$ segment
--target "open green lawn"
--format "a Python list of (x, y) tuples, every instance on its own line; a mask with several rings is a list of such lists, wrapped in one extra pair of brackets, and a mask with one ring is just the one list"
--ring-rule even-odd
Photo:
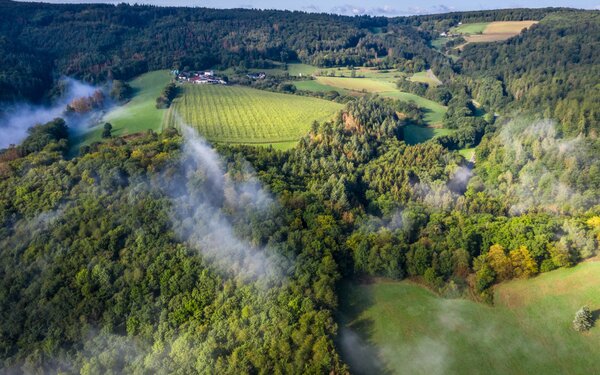
[(443, 120), (445, 113), (447, 109), (446, 107), (438, 103), (414, 94), (398, 91), (391, 92), (387, 92), (381, 93), (381, 96), (395, 98), (404, 101), (412, 101), (417, 105), (425, 110), (424, 121), (429, 125), (436, 125), (440, 124)]
[(309, 76), (313, 74), (317, 69), (317, 67), (311, 65), (298, 63), (292, 63), (288, 64), (288, 70), (287, 70), (290, 75), (297, 76), (301, 74), (304, 76)]
[[(316, 67), (311, 65), (299, 63), (288, 63), (287, 70), (284, 68), (283, 64), (279, 63), (275, 63), (276, 67), (264, 69), (260, 68), (251, 68), (247, 70), (253, 73), (260, 72), (264, 72), (268, 75), (283, 75), (286, 73), (292, 76), (299, 76), (300, 74), (303, 76), (309, 76), (316, 72), (319, 69)], [(220, 74), (230, 76), (234, 75), (234, 71), (233, 67), (228, 69), (217, 72)]]
[(163, 117), (166, 111), (155, 108), (156, 98), (160, 95), (166, 84), (170, 81), (171, 77), (167, 70), (146, 73), (131, 81), (130, 84), (134, 91), (134, 96), (129, 102), (122, 106), (118, 106), (106, 114), (99, 125), (93, 128), (76, 140), (77, 146), (90, 143), (101, 140), (101, 134), (104, 122), (110, 122), (113, 126), (113, 136), (120, 136), (134, 133), (150, 129), (158, 131), (162, 128)]
[(298, 139), (307, 133), (313, 121), (321, 122), (331, 119), (337, 111), (343, 108), (340, 104), (315, 98), (276, 93), (239, 86), (201, 85), (184, 85), (182, 94), (174, 101), (165, 118), (165, 126), (178, 126), (180, 120), (198, 129), (199, 133), (211, 141), (227, 143), (254, 144), (272, 144), (280, 148), (293, 146)]
[(373, 93), (390, 92), (396, 90), (396, 86), (394, 82), (390, 82), (385, 80), (381, 80), (368, 78), (357, 78), (335, 77), (320, 76), (316, 78), (319, 83), (326, 85), (354, 91), (361, 91)]
[(452, 33), (463, 34), (479, 34), (483, 33), (486, 28), (489, 24), (489, 22), (483, 22), (479, 23), (469, 23), (463, 24), (452, 29), (451, 30)]
[(305, 81), (298, 81), (290, 82), (299, 90), (303, 90), (317, 92), (323, 92), (336, 91), (342, 94), (349, 94), (349, 90), (320, 83), (316, 80), (307, 80)]
[(573, 331), (571, 324), (575, 311), (584, 304), (588, 305), (597, 317), (600, 307), (600, 262), (586, 262), (573, 268), (553, 271), (529, 280), (518, 280), (505, 283), (497, 287), (494, 307), (463, 299), (443, 299), (424, 288), (408, 281), (398, 282), (382, 281), (366, 285), (347, 284), (343, 287), (341, 296), (339, 345), (345, 359), (355, 373), (426, 374), (587, 374), (600, 373), (600, 327), (594, 327), (590, 332), (583, 334)]

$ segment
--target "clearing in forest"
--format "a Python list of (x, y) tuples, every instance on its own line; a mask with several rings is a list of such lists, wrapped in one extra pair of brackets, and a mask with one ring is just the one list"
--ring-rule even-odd
[(527, 280), (515, 280), (503, 283), (496, 287), (494, 307), (460, 298), (452, 299), (442, 298), (421, 286), (407, 281), (398, 282), (381, 281), (366, 285), (348, 284), (342, 291), (340, 298), (340, 335), (339, 344), (343, 357), (350, 364), (352, 373), (429, 374), (479, 374), (484, 368), (486, 374), (532, 374), (599, 373), (600, 342), (600, 328), (598, 324), (585, 334), (574, 331), (572, 325), (574, 314), (583, 305), (588, 305), (596, 317), (600, 308), (600, 262), (584, 262), (572, 268), (555, 270)]
[(429, 70), (419, 72), (412, 75), (409, 79), (414, 82), (418, 82), (425, 83), (431, 86), (438, 86), (442, 84), (442, 83), (437, 77), (431, 69), (427, 69)]
[[(487, 23), (481, 32), (458, 32), (464, 34), (465, 34), (466, 43), (456, 47), (462, 49), (467, 43), (476, 43), (500, 41), (506, 40), (521, 33), (522, 30), (528, 28), (537, 23), (538, 22), (529, 20), (527, 21), (500, 21)], [(474, 24), (478, 25), (477, 30), (480, 29), (481, 24)], [(466, 30), (473, 30), (473, 28), (466, 28)], [(470, 25), (469, 24), (461, 25), (461, 27)]]
[(115, 107), (104, 116), (99, 124), (90, 129), (85, 133), (77, 137), (74, 142), (74, 147), (78, 147), (83, 144), (89, 144), (93, 142), (102, 140), (101, 136), (104, 122), (109, 122), (113, 125), (112, 136), (121, 136), (149, 130), (160, 131), (162, 127), (163, 117), (167, 110), (156, 108), (156, 99), (161, 93), (167, 83), (169, 83), (172, 77), (167, 70), (154, 71), (143, 74), (129, 82), (133, 92), (133, 97), (124, 105)]
[(180, 120), (196, 128), (202, 136), (211, 141), (225, 143), (274, 145), (279, 148), (288, 148), (308, 132), (313, 121), (321, 122), (332, 119), (335, 113), (344, 107), (340, 104), (321, 99), (264, 91), (241, 86), (203, 85), (182, 85), (183, 92), (173, 102), (165, 118), (164, 126), (178, 126)]

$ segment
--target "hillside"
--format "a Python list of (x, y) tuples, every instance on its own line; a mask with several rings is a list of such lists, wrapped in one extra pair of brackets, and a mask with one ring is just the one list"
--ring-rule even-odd
[(410, 282), (379, 281), (369, 285), (347, 285), (341, 297), (343, 326), (341, 338), (342, 352), (354, 373), (385, 373), (386, 369), (395, 374), (478, 374), (483, 367), (489, 374), (532, 373), (562, 374), (567, 373), (594, 373), (600, 369), (597, 359), (600, 354), (595, 344), (600, 336), (600, 328), (594, 327), (588, 334), (582, 335), (572, 330), (571, 323), (575, 311), (584, 304), (596, 311), (600, 306), (600, 298), (596, 292), (600, 286), (597, 276), (600, 269), (600, 263), (589, 262), (570, 269), (553, 271), (531, 280), (512, 281), (497, 286), (494, 306), (485, 306), (468, 300), (440, 298), (423, 287)]
[[(600, 71), (600, 12), (559, 8), (486, 10), (402, 17), (345, 16), (289, 11), (111, 4), (49, 4), (0, 0), (0, 134), (5, 148), (0, 150), (0, 373), (17, 374), (387, 374), (588, 374), (600, 371), (598, 339), (600, 226)], [(486, 32), (495, 39), (457, 46)], [(440, 43), (441, 33), (465, 33)]]

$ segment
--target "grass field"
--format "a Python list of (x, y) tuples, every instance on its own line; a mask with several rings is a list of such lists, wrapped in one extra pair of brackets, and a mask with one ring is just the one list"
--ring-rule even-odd
[(239, 86), (201, 85), (185, 85), (183, 94), (175, 99), (165, 118), (165, 126), (177, 126), (180, 119), (197, 128), (200, 134), (212, 141), (227, 143), (254, 144), (271, 144), (280, 148), (291, 147), (299, 138), (307, 133), (313, 121), (324, 121), (332, 118), (335, 113), (343, 107), (339, 104), (315, 98), (275, 93)]
[(335, 77), (330, 77), (320, 76), (316, 78), (317, 82), (323, 85), (331, 86), (353, 91), (376, 93), (396, 91), (395, 83), (384, 80), (380, 80), (369, 78), (357, 78)]
[(117, 107), (107, 113), (102, 120), (100, 125), (95, 127), (75, 140), (75, 147), (101, 140), (101, 135), (104, 122), (110, 122), (113, 126), (113, 136), (121, 136), (151, 129), (157, 131), (161, 131), (163, 118), (166, 111), (155, 108), (156, 99), (162, 91), (171, 78), (169, 72), (165, 70), (146, 73), (131, 81), (130, 84), (134, 91), (134, 96), (129, 102), (122, 106)]
[[(417, 95), (399, 91), (396, 86), (396, 81), (405, 77), (401, 74), (393, 71), (381, 71), (371, 68), (356, 68), (356, 74), (362, 76), (361, 78), (351, 78), (350, 75), (352, 71), (344, 68), (335, 68), (318, 71), (323, 75), (316, 77), (316, 82), (320, 85), (316, 88), (321, 89), (325, 87), (334, 87), (345, 90), (350, 93), (360, 94), (361, 93), (376, 93), (384, 97), (389, 97), (404, 101), (411, 101), (425, 109), (425, 121), (428, 126), (435, 126), (441, 124), (447, 107)], [(423, 72), (414, 76), (417, 80), (440, 83), (433, 73)], [(327, 75), (331, 72), (335, 72), (338, 77), (331, 77)]]
[(342, 288), (340, 318), (341, 328), (338, 343), (345, 359), (351, 366), (351, 371), (358, 373), (423, 374), (569, 374), (600, 373), (600, 326), (582, 335), (570, 327), (576, 309), (587, 303), (597, 317), (600, 304), (600, 262), (587, 262), (570, 269), (557, 270), (529, 280), (518, 280), (502, 284), (497, 288), (494, 307), (462, 299), (442, 299), (424, 288), (410, 282), (379, 282), (367, 285), (346, 285)]
[(323, 92), (336, 91), (342, 94), (350, 94), (349, 90), (324, 84), (319, 82), (316, 80), (307, 80), (303, 81), (299, 81), (291, 82), (298, 90), (303, 90), (317, 92)]
[(462, 34), (479, 34), (483, 33), (490, 23), (491, 22), (483, 22), (481, 23), (471, 23), (463, 24), (454, 28), (450, 30), (451, 33)]
[[(319, 69), (316, 67), (311, 65), (299, 63), (289, 63), (286, 71), (283, 66), (283, 65), (279, 63), (275, 63), (276, 67), (272, 68), (265, 69), (255, 68), (248, 69), (248, 71), (253, 73), (260, 72), (264, 72), (268, 75), (283, 75), (286, 73), (292, 76), (299, 76), (300, 74), (303, 76), (309, 76), (316, 72)], [(217, 72), (220, 74), (224, 74), (230, 76), (234, 74), (234, 69), (230, 68), (228, 69)]]
[(412, 75), (409, 79), (414, 82), (418, 82), (425, 83), (432, 86), (437, 86), (443, 83), (435, 76), (435, 75), (431, 69), (428, 69), (428, 70), (416, 73)]

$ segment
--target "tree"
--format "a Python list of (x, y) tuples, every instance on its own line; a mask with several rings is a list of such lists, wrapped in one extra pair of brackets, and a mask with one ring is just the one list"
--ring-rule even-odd
[(487, 260), (492, 269), (495, 271), (498, 281), (506, 280), (512, 277), (512, 266), (511, 261), (508, 256), (506, 256), (504, 249), (500, 244), (496, 244), (491, 246), (487, 255)]
[(510, 252), (510, 258), (512, 265), (515, 277), (520, 277), (527, 278), (537, 273), (538, 269), (537, 264), (526, 247), (521, 245), (520, 247)]
[(593, 317), (588, 307), (587, 306), (583, 306), (576, 312), (575, 317), (573, 321), (573, 327), (576, 331), (581, 332), (588, 331), (593, 325)]
[(103, 128), (102, 137), (103, 138), (111, 138), (112, 136), (112, 125), (109, 123), (105, 123)]

